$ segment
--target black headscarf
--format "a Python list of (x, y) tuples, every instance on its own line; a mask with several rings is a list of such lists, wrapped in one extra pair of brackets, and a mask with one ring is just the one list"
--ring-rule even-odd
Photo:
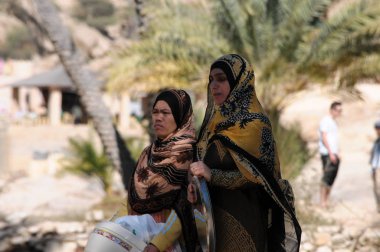
[(232, 70), (230, 65), (226, 62), (217, 60), (211, 65), (210, 70), (210, 71), (216, 68), (218, 68), (222, 70), (226, 75), (230, 86), (230, 89), (233, 90), (236, 85), (237, 81), (238, 83), (237, 77), (234, 75), (234, 71)]
[(188, 117), (192, 114), (192, 107), (191, 100), (188, 94), (183, 90), (176, 90), (172, 89), (170, 90), (164, 91), (159, 94), (156, 99), (153, 105), (153, 108), (159, 100), (165, 101), (169, 106), (170, 107), (177, 126), (177, 128), (181, 128), (187, 121)]

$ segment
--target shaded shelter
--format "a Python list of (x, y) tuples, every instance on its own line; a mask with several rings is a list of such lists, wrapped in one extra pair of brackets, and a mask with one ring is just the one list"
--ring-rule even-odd
[[(73, 115), (73, 111), (78, 111), (78, 108), (83, 111), (81, 121), (85, 121), (84, 111), (80, 103), (78, 94), (76, 92), (75, 87), (61, 64), (52, 69), (15, 82), (7, 85), (13, 89), (13, 97), (19, 104), (19, 97), (18, 93), (20, 88), (38, 88), (41, 92), (44, 101), (43, 104), (47, 109), (47, 114), (52, 125), (60, 124), (62, 113), (67, 112)], [(26, 104), (28, 104), (28, 96), (26, 99)], [(30, 108), (26, 109), (30, 111)]]

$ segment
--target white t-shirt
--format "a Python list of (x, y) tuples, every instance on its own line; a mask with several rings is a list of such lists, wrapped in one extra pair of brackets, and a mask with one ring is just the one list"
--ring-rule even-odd
[(339, 150), (339, 146), (338, 145), (339, 143), (338, 126), (335, 120), (330, 116), (325, 116), (322, 120), (320, 124), (319, 131), (319, 150), (320, 154), (324, 155), (328, 155), (328, 151), (325, 145), (323, 144), (322, 139), (322, 132), (328, 133), (327, 134), (327, 141), (329, 145), (330, 149), (333, 153), (338, 154)]

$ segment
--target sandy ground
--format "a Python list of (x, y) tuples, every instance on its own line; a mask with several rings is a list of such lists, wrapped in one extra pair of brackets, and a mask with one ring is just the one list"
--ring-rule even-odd
[(360, 92), (361, 100), (355, 95), (335, 91), (330, 89), (318, 88), (304, 92), (293, 97), (284, 112), (282, 119), (284, 123), (297, 123), (301, 125), (303, 134), (310, 143), (311, 149), (316, 150), (318, 136), (317, 135), (319, 121), (328, 111), (329, 105), (335, 99), (343, 101), (343, 115), (339, 120), (341, 156), (342, 158), (339, 172), (331, 194), (331, 205), (329, 209), (322, 209), (318, 207), (319, 199), (319, 183), (321, 176), (321, 161), (318, 153), (310, 160), (294, 183), (297, 200), (310, 201), (312, 210), (323, 217), (336, 223), (363, 228), (380, 225), (380, 214), (376, 212), (369, 166), (369, 155), (372, 144), (376, 137), (373, 127), (374, 122), (380, 119), (380, 85), (362, 84), (357, 87)]

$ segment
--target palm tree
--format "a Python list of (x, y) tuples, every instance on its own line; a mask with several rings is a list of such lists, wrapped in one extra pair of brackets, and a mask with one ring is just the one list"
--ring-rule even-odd
[(340, 9), (338, 13), (330, 17), (319, 27), (318, 32), (307, 41), (311, 45), (306, 56), (300, 63), (299, 71), (307, 71), (313, 74), (317, 73), (324, 78), (323, 72), (331, 73), (325, 76), (330, 79), (336, 74), (338, 86), (345, 87), (352, 87), (359, 80), (365, 78), (379, 79), (380, 63), (380, 30), (378, 26), (380, 22), (380, 7), (377, 1), (368, 0), (366, 1), (358, 1), (344, 8)]
[(110, 76), (108, 87), (112, 90), (122, 90), (155, 92), (161, 89), (169, 87), (184, 88), (194, 88), (202, 86), (202, 92), (204, 89), (204, 74), (208, 64), (216, 57), (220, 55), (227, 45), (226, 42), (219, 38), (211, 23), (209, 8), (202, 3), (195, 1), (172, 1), (164, 0), (162, 1), (145, 1), (144, 6), (146, 15), (144, 18), (145, 22), (144, 32), (138, 40), (132, 41), (132, 45), (115, 53), (115, 59), (110, 71)]
[(380, 21), (380, 9), (376, 1), (366, 0), (360, 0), (342, 7), (340, 11), (331, 16), (326, 15), (334, 1), (328, 0), (269, 0), (265, 1), (257, 0), (240, 1), (228, 0), (216, 0), (213, 9), (215, 17), (215, 24), (219, 27), (219, 31), (227, 40), (231, 48), (235, 51), (242, 54), (254, 64), (257, 71), (258, 87), (266, 107), (279, 108), (286, 95), (299, 90), (312, 80), (329, 81), (339, 72), (339, 83), (346, 85), (351, 85), (361, 78), (377, 77), (380, 69), (379, 52), (379, 39), (380, 31), (377, 27)]
[(90, 71), (84, 67), (85, 63), (83, 58), (74, 43), (67, 28), (62, 24), (57, 11), (53, 4), (48, 0), (34, 0), (35, 7), (39, 15), (40, 24), (47, 33), (48, 37), (53, 44), (57, 54), (71, 79), (76, 87), (82, 103), (90, 117), (93, 119), (95, 129), (99, 135), (106, 154), (115, 168), (121, 172), (125, 187), (128, 183), (134, 163), (132, 158), (117, 130), (113, 124), (111, 115), (108, 109), (102, 101), (100, 86), (98, 81)]

